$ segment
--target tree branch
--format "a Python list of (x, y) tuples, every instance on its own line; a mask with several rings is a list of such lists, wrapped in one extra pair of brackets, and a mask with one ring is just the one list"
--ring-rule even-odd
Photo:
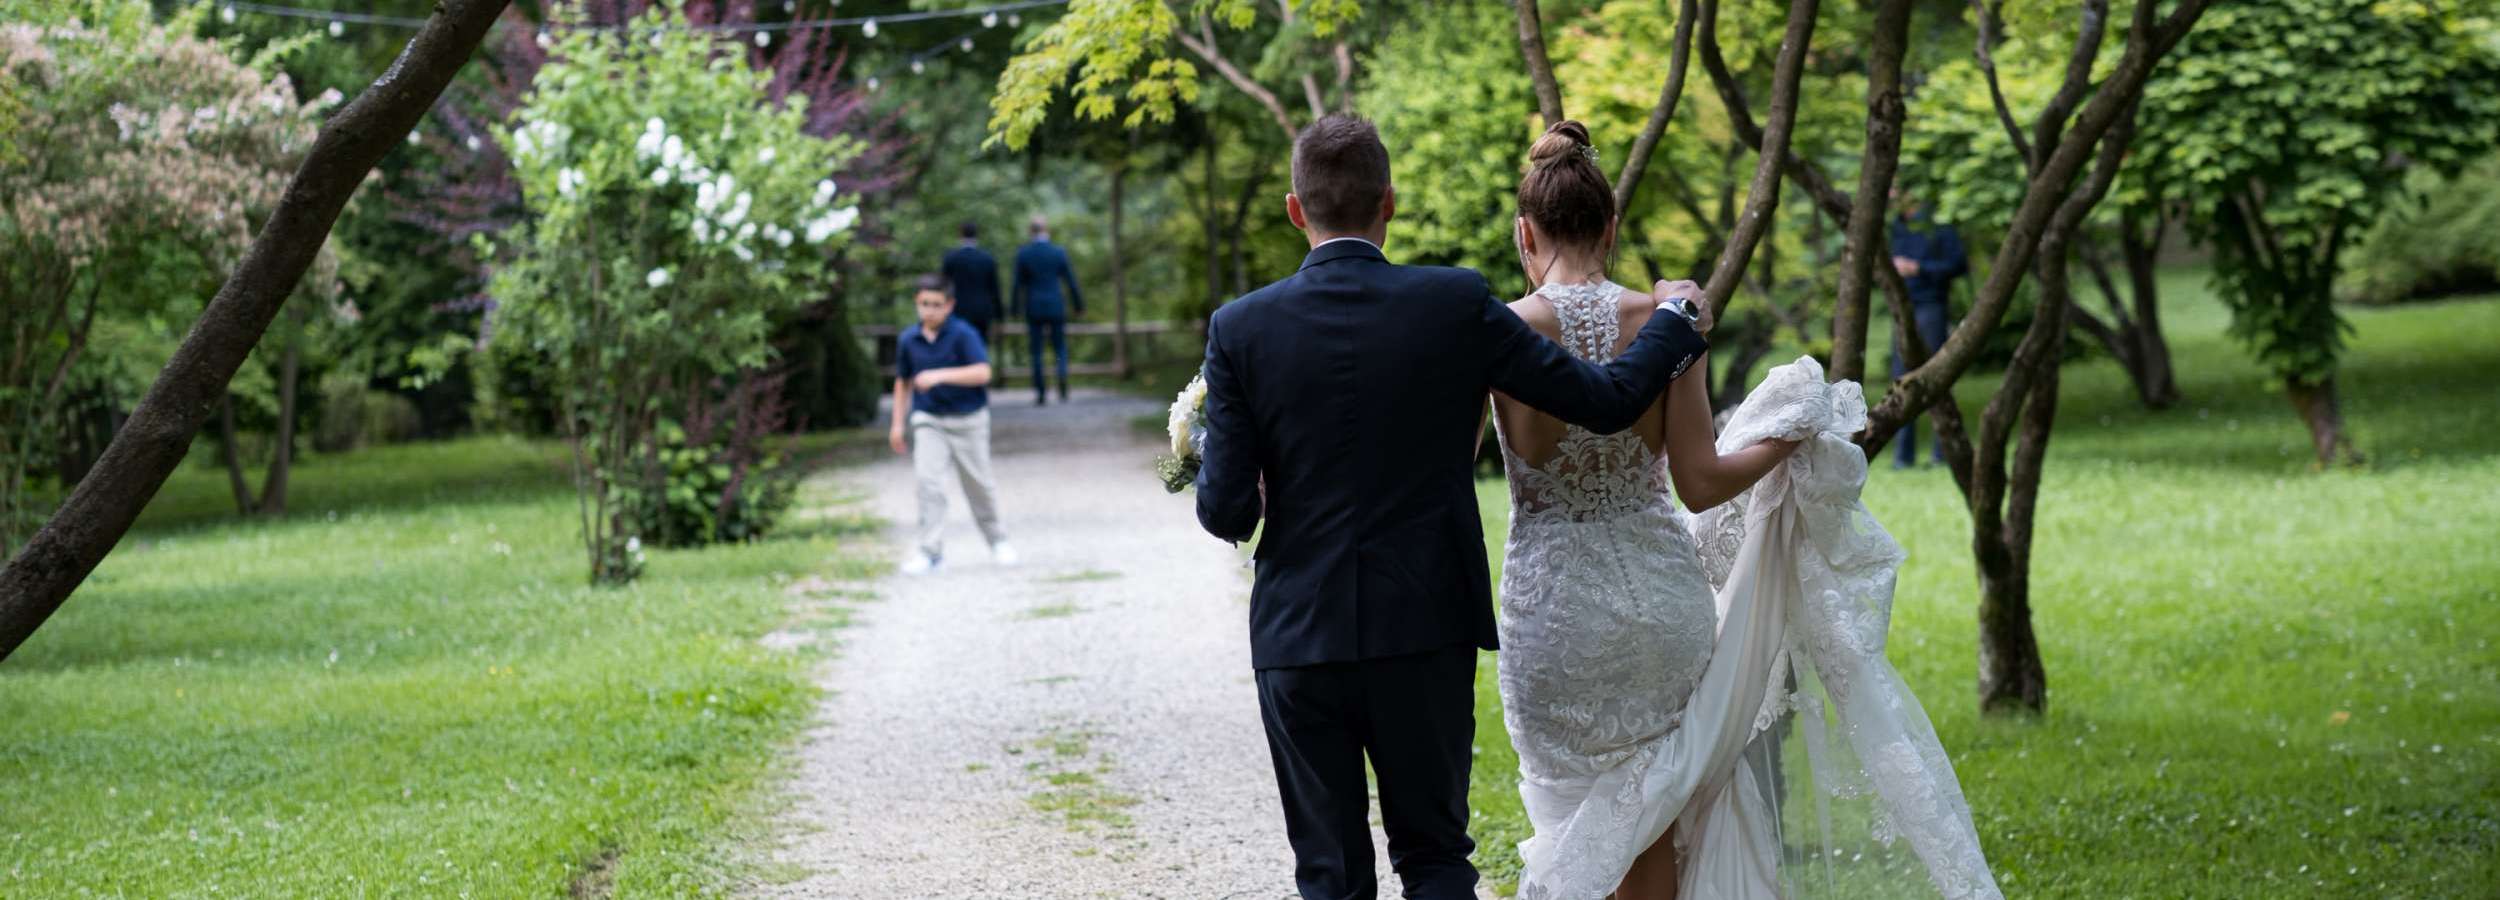
[[(2034, 173), (1970, 313), (1929, 362), (1897, 379), (1883, 400), (1870, 414), (1870, 426), (1858, 441), (1872, 452), (1897, 428), (1942, 395), (1976, 358), (1981, 345), (2000, 321), (2039, 247), (2041, 235), (2067, 184), (2116, 121), (2133, 108), (2155, 64), (2176, 46), (2212, 0), (2181, 0), (2177, 8), (2156, 26), (2133, 28), (2119, 64), (2077, 116), (2072, 130), (2063, 133), (2039, 172)], [(2152, 20), (2151, 4), (2139, 4), (2139, 24)]]
[[(1741, 86), (1726, 63), (1716, 37), (1717, 0), (1701, 0), (1697, 34), (1699, 50), (1704, 69), (1720, 96), (1734, 133), (1740, 141), (1757, 147), (1763, 145), (1763, 130), (1753, 117)], [(1821, 167), (1786, 150), (1781, 155), (1788, 175), (1807, 191), (1816, 204), (1835, 220), (1844, 222), (1849, 218), (1850, 200), (1838, 191)]]
[(1876, 9), (1869, 49), (1866, 135), (1855, 202), (1846, 221), (1844, 247), (1832, 328), (1833, 351), (1829, 376), (1835, 380), (1864, 379), (1870, 291), (1877, 250), (1883, 250), (1889, 267), (1888, 241), (1883, 234), (1890, 190), (1899, 161), (1904, 106), (1901, 88), (1901, 62), (1905, 52), (1913, 0), (1881, 0)]
[(2024, 137), (2004, 95), (1993, 56), (1993, 44), (2000, 35), (2001, 22), (1997, 15), (2003, 0), (1992, 4), (1983, 0), (1972, 0), (1971, 4), (1978, 18), (1976, 55), (1990, 93), (1991, 101), (2000, 123), (2024, 165), (2026, 174), (2037, 167), (2030, 144)]
[(1543, 36), (1537, 0), (1514, 0), (1520, 47), (1534, 87), (1544, 124), (1548, 127), (1565, 119), (1564, 107)]
[[(2045, 148), (2055, 146), (2069, 116), (2091, 87), (2091, 72), (2106, 29), (2108, 0), (2086, 0), (2082, 5), (2078, 36), (2058, 91), (2043, 108), (2035, 122), (2032, 148)], [(2158, 4), (2153, 2), (2138, 2), (2133, 23), (2139, 34), (2150, 30), (2154, 24), (2153, 13)], [(2033, 170), (2039, 166), (2028, 153), (2025, 158)]]
[(1354, 75), (1355, 63), (1348, 42), (1342, 39), (1335, 42), (1332, 49), (1336, 72), (1336, 108), (1341, 111), (1348, 111), (1352, 109), (1351, 85)]
[(1202, 15), (1198, 21), (1201, 35), (1193, 36), (1184, 30), (1174, 32), (1180, 44), (1217, 71), (1220, 76), (1268, 111), (1286, 135), (1288, 143), (1298, 136), (1299, 129), (1276, 94), (1250, 77), (1223, 54), (1217, 45), (1209, 20)]
[[(1819, 0), (1791, 0), (1786, 27), (1775, 62), (1769, 123), (1758, 146), (1759, 158), (1747, 195), (1746, 205), (1704, 289), (1704, 301), (1712, 311), (1722, 313), (1736, 290), (1755, 247), (1767, 229), (1779, 194), (1783, 161), (1789, 158), (1789, 145), (1798, 110), (1798, 99), (1803, 63), (1819, 9)], [(1700, 27), (1711, 30), (1716, 11), (1714, 2)]]
[(472, 54), (509, 0), (437, 0), (425, 24), (386, 71), (321, 129), (312, 147), (253, 243), (95, 465), (57, 512), (0, 573), (0, 659), (14, 652), (69, 596), (118, 541), (190, 447), (193, 436), (224, 395), (232, 377), (315, 258), (346, 202), (381, 158), (400, 144)]
[(1614, 190), (1617, 217), (1626, 215), (1648, 164), (1678, 106), (1689, 66), (1694, 21), (1698, 15), (1698, 0), (1682, 0), (1672, 42), (1671, 57), (1659, 98), (1625, 162)]

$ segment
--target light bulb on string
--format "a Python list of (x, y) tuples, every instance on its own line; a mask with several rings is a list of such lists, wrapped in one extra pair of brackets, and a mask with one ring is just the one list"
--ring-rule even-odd
[(876, 37), (878, 33), (878, 24), (876, 20), (872, 18), (865, 21), (862, 27), (863, 36), (872, 39)]
[(220, 21), (225, 24), (233, 24), (237, 21), (238, 15), (236, 8), (231, 5), (226, 5), (221, 7), (219, 14)]
[(336, 38), (343, 36), (345, 28), (342, 22), (334, 20), (328, 24), (327, 29), (328, 33), (331, 37)]
[(754, 41), (757, 47), (761, 48), (770, 46), (771, 36), (769, 32), (761, 31), (757, 31), (754, 37)]
[(1006, 19), (1010, 27), (1020, 27), (1020, 14), (1014, 13), (1010, 13)]
[(981, 18), (981, 22), (984, 28), (995, 28), (1000, 20), (997, 12), (993, 10), (984, 14)]
[(872, 76), (867, 82), (868, 90), (875, 91), (881, 87), (881, 80), (877, 77)]
[(959, 42), (959, 46), (962, 51), (968, 53), (973, 51), (974, 47), (974, 42), (968, 37), (963, 39)]
[(924, 62), (919, 59), (913, 59), (910, 65), (911, 70), (915, 75), (923, 73), (925, 66)]

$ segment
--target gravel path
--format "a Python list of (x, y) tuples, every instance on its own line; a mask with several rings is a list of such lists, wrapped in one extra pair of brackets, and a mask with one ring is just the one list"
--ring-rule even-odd
[[(765, 897), (1104, 897), (1273, 898), (1290, 896), (1292, 864), (1256, 705), (1245, 631), (1247, 576), (1240, 553), (1197, 530), (1187, 495), (1166, 495), (1151, 473), (1157, 443), (1130, 425), (1135, 417), (1162, 414), (1158, 403), (1101, 393), (1079, 393), (1073, 404), (1034, 408), (1019, 391), (1001, 391), (994, 414), (994, 455), (1006, 527), (1025, 559), (1018, 569), (996, 568), (953, 490), (947, 568), (927, 577), (881, 581), (820, 678), (830, 694), (802, 745), (783, 841), (772, 855), (798, 879), (760, 889)], [(916, 516), (909, 465), (892, 456), (857, 475), (899, 551)], [(1382, 853), (1383, 894), (1397, 895)]]

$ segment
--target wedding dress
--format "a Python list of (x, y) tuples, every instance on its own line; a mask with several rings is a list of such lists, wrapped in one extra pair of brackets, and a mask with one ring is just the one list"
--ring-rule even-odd
[[(1863, 397), (1855, 383), (1827, 384), (1811, 357), (1774, 370), (1731, 419), (1717, 443), (1722, 454), (1773, 437), (1806, 444), (1744, 494), (1695, 519), (1673, 503), (1664, 459), (1632, 432), (1604, 436), (1569, 427), (1550, 461), (1532, 466), (1500, 440), (1511, 487), (1511, 523), (1501, 583), (1499, 680), (1508, 728), (1520, 761), (1520, 790), (1535, 835), (1522, 844), (1522, 898), (1599, 899), (1612, 891), (1635, 858), (1675, 825), (1682, 899), (1835, 896), (2002, 897), (1984, 862), (1959, 786), (1918, 703), (1881, 655), (1893, 583), (1903, 553), (1857, 501), (1866, 472), (1863, 453), (1847, 438), (1866, 423)], [(1563, 344), (1578, 358), (1603, 362), (1621, 338), (1617, 307), (1623, 286), (1550, 284), (1540, 292), (1556, 309)], [(1811, 807), (1792, 810), (1783, 801), (1811, 796)], [(1916, 860), (1887, 851), (1906, 841)]]

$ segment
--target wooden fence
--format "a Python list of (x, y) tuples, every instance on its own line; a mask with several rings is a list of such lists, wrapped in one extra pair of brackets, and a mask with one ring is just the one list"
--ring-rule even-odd
[[(1121, 323), (1070, 322), (1064, 328), (1070, 344), (1070, 374), (1075, 375), (1108, 375), (1126, 378), (1141, 364), (1150, 365), (1158, 360), (1158, 338), (1170, 334), (1201, 335), (1205, 324), (1197, 321), (1144, 321)], [(1021, 320), (998, 321), (988, 337), (995, 382), (1004, 385), (1029, 376), (1032, 365), (1030, 334)], [(854, 327), (856, 335), (873, 343), (876, 362), (888, 377), (894, 373), (896, 343), (903, 330), (917, 325), (869, 324)], [(1078, 362), (1087, 355), (1078, 350), (1085, 341), (1109, 339), (1111, 353), (1108, 362)]]

